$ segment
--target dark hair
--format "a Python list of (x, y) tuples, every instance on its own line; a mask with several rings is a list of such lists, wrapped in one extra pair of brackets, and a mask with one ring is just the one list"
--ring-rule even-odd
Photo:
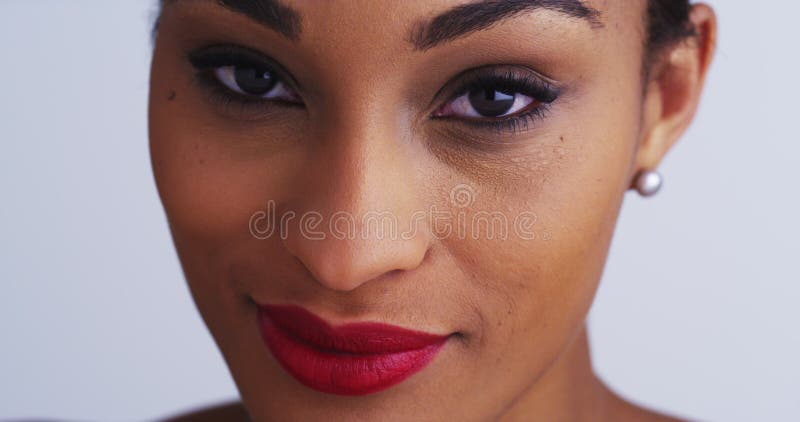
[(647, 33), (646, 44), (647, 50), (651, 55), (656, 54), (666, 47), (691, 37), (695, 34), (689, 18), (691, 7), (689, 0), (648, 0), (647, 15)]

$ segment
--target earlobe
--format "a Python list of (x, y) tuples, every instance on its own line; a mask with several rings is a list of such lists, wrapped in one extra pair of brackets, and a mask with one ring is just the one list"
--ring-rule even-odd
[[(648, 170), (655, 170), (669, 151), (688, 127), (695, 115), (716, 43), (716, 18), (713, 9), (703, 3), (692, 6), (690, 18), (696, 34), (686, 41), (680, 41), (669, 47), (654, 62), (645, 93), (641, 139), (636, 156), (636, 165), (632, 176)], [(635, 187), (635, 180), (631, 180), (631, 187)]]

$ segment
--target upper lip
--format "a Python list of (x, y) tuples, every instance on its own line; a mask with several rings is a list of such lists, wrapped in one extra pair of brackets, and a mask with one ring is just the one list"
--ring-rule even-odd
[(389, 324), (370, 322), (356, 322), (333, 326), (321, 318), (303, 308), (292, 305), (260, 305), (260, 311), (285, 333), (296, 340), (322, 352), (337, 354), (368, 355), (397, 353), (420, 349), (443, 342), (448, 336), (412, 330)]

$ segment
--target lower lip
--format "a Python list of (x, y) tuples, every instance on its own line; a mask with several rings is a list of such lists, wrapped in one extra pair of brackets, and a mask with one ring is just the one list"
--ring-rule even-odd
[(263, 339), (274, 356), (285, 370), (304, 385), (318, 391), (333, 394), (354, 396), (371, 394), (398, 384), (428, 365), (445, 344), (448, 336), (440, 336), (377, 323), (357, 323), (333, 327), (318, 317), (302, 308), (294, 306), (260, 306), (259, 311), (259, 323)]

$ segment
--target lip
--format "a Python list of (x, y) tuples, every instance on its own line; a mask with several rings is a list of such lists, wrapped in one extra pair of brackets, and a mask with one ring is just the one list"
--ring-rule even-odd
[(449, 337), (417, 331), (380, 323), (362, 322), (333, 326), (317, 316), (301, 307), (290, 305), (263, 305), (259, 307), (258, 318), (262, 338), (273, 355), (285, 370), (305, 386), (321, 392), (340, 395), (366, 395), (386, 389), (403, 381), (429, 364), (442, 348)]

